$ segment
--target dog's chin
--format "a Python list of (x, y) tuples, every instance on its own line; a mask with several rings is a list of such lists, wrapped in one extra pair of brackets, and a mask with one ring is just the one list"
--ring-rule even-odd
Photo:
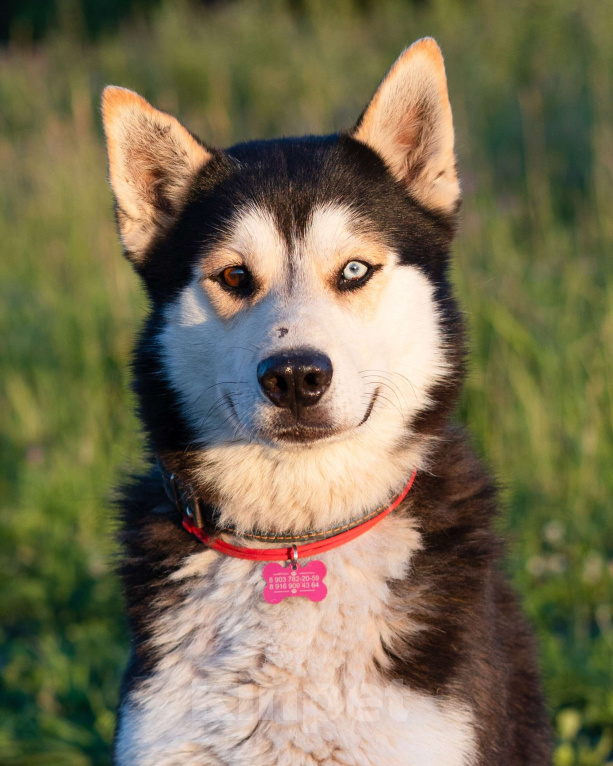
[(290, 427), (273, 429), (268, 430), (263, 435), (267, 442), (281, 446), (308, 447), (323, 442), (338, 440), (349, 436), (353, 429), (344, 429), (332, 426), (314, 426), (297, 423)]

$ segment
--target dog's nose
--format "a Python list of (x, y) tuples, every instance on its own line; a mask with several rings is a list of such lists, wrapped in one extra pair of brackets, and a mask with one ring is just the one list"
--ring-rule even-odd
[(279, 407), (292, 410), (297, 414), (300, 408), (315, 405), (330, 386), (333, 372), (332, 364), (329, 358), (323, 354), (307, 349), (273, 355), (259, 363), (257, 370), (258, 380), (263, 391), (273, 404)]

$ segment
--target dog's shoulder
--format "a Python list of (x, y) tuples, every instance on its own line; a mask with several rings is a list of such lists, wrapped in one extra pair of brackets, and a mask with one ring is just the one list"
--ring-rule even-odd
[(421, 476), (413, 498), (424, 545), (415, 554), (408, 576), (392, 584), (396, 597), (411, 610), (412, 627), (386, 647), (392, 662), (388, 671), (391, 677), (436, 697), (455, 693), (469, 705), (479, 725), (478, 744), (484, 763), (515, 763), (529, 742), (532, 760), (526, 763), (542, 764), (548, 762), (551, 745), (547, 712), (542, 697), (533, 638), (514, 591), (504, 577), (502, 559), (504, 547), (496, 531), (495, 522), (499, 507), (497, 482), (478, 457), (467, 433), (456, 425), (450, 425), (442, 434), (432, 458), (433, 469)]

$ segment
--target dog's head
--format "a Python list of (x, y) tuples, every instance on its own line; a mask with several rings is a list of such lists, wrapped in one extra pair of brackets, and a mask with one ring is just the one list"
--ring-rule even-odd
[(280, 486), (285, 484), (304, 513), (287, 514), (278, 524), (312, 523), (352, 488), (359, 487), (365, 507), (380, 500), (419, 458), (415, 445), (436, 430), (455, 402), (461, 363), (460, 329), (445, 273), (459, 199), (452, 120), (441, 51), (432, 39), (423, 39), (406, 50), (390, 70), (353, 130), (338, 135), (246, 143), (221, 151), (205, 146), (170, 116), (156, 110), (133, 92), (111, 86), (104, 91), (103, 110), (119, 229), (126, 253), (143, 279), (151, 300), (151, 313), (136, 354), (135, 381), (143, 416), (157, 453), (176, 470), (189, 471), (189, 479), (229, 502), (249, 504), (256, 490), (266, 497), (247, 521), (271, 525), (263, 506), (289, 503)]

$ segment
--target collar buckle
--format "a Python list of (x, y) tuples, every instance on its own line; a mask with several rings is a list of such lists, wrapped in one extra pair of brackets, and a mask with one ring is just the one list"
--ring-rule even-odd
[(195, 526), (200, 529), (204, 529), (205, 525), (200, 503), (197, 497), (192, 494), (191, 501), (191, 505), (186, 505), (185, 509), (188, 516), (193, 519)]
[(187, 516), (192, 520), (195, 527), (202, 530), (205, 526), (204, 517), (199, 499), (195, 494), (191, 485), (187, 485), (187, 492), (182, 490), (175, 473), (169, 474), (158, 460), (158, 466), (163, 479), (164, 488), (167, 496), (177, 509), (181, 513)]

